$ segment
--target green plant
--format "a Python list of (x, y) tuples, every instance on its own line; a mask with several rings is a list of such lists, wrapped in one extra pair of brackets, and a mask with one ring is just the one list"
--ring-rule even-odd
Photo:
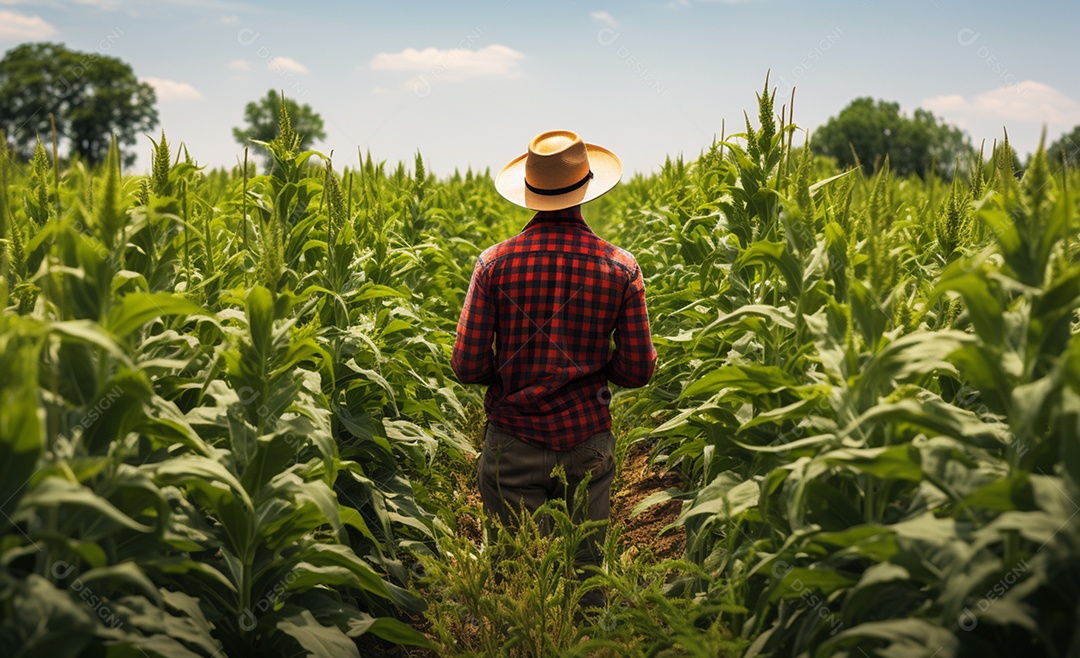
[[(746, 655), (831, 655), (842, 652), (972, 655), (994, 650), (1065, 655), (1074, 650), (1075, 584), (1075, 481), (1067, 467), (1074, 423), (1070, 368), (1076, 324), (1074, 172), (1052, 177), (1040, 151), (1018, 184), (1007, 141), (996, 148), (989, 188), (978, 165), (971, 192), (956, 180), (938, 221), (919, 221), (942, 208), (933, 180), (913, 186), (882, 170), (872, 180), (829, 178), (812, 185), (780, 164), (791, 160), (776, 128), (769, 94), (760, 95), (760, 123), (674, 177), (635, 182), (625, 193), (631, 206), (617, 225), (648, 274), (662, 375), (640, 397), (634, 410), (657, 420), (637, 435), (660, 435), (656, 459), (681, 468), (691, 483), (680, 520), (688, 529), (687, 555), (725, 586), (697, 585), (712, 600), (731, 594), (748, 609), (733, 621), (751, 643)], [(711, 248), (673, 268), (666, 230), (709, 217)], [(658, 214), (655, 220), (640, 222), (638, 205)], [(714, 201), (699, 194), (704, 185), (714, 190)], [(971, 216), (983, 230), (967, 230)]]
[[(656, 561), (647, 549), (632, 558), (625, 552), (617, 529), (608, 532), (604, 547), (605, 567), (582, 574), (575, 574), (574, 559), (582, 540), (603, 525), (597, 522), (572, 523), (571, 505), (584, 505), (583, 498), (568, 505), (564, 500), (552, 500), (532, 514), (522, 514), (519, 525), (511, 530), (495, 523), (490, 542), (478, 542), (457, 534), (440, 537), (438, 553), (420, 558), (425, 574), (420, 586), (434, 594), (425, 616), (443, 655), (480, 656), (612, 655), (625, 656), (689, 655), (706, 656), (735, 653), (739, 643), (731, 638), (723, 613), (738, 608), (731, 602), (723, 606), (676, 591), (673, 585), (681, 580), (709, 577), (693, 565), (679, 561)], [(582, 598), (595, 587), (606, 593), (606, 605), (599, 609), (581, 609)], [(466, 508), (461, 512), (487, 523), (481, 509)]]
[[(0, 646), (4, 655), (292, 655), (355, 655), (357, 636), (369, 633), (399, 644), (433, 646), (399, 618), (424, 614), (442, 651), (635, 655), (975, 655), (999, 652), (1071, 655), (1076, 649), (1080, 380), (1076, 309), (1080, 299), (1079, 173), (1033, 156), (1021, 180), (1007, 139), (971, 162), (969, 180), (904, 177), (885, 167), (870, 179), (792, 146), (798, 129), (766, 84), (743, 133), (722, 135), (697, 160), (669, 159), (655, 176), (639, 175), (584, 209), (594, 230), (635, 254), (645, 277), (660, 368), (649, 387), (614, 393), (621, 457), (635, 440), (653, 448), (652, 461), (682, 474), (686, 490), (658, 492), (642, 505), (678, 499), (688, 544), (684, 561), (660, 561), (609, 532), (606, 568), (580, 583), (569, 559), (582, 530), (571, 530), (564, 504), (545, 509), (562, 532), (544, 536), (525, 518), (522, 530), (480, 545), (471, 461), (483, 422), (481, 392), (457, 385), (448, 364), (456, 322), (478, 251), (517, 232), (529, 217), (501, 203), (486, 172), (432, 176), (422, 159), (389, 167), (367, 155), (340, 171), (315, 151), (301, 151), (288, 114), (279, 115), (270, 171), (206, 169), (161, 135), (149, 176), (122, 176), (115, 144), (100, 165), (52, 162), (43, 146), (27, 168), (0, 159), (0, 307)], [(610, 604), (590, 620), (573, 619), (584, 587), (606, 587)]]

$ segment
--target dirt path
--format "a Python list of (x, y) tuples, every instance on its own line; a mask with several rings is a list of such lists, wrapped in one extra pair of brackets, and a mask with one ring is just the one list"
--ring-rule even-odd
[(680, 526), (661, 534), (662, 530), (673, 522), (680, 514), (681, 502), (673, 500), (651, 506), (636, 516), (631, 516), (633, 510), (643, 500), (654, 493), (681, 486), (681, 479), (677, 473), (666, 472), (649, 463), (649, 450), (642, 448), (635, 448), (628, 452), (620, 477), (621, 485), (612, 495), (612, 527), (622, 528), (621, 543), (632, 559), (643, 547), (649, 547), (657, 560), (681, 558), (685, 547), (685, 529)]

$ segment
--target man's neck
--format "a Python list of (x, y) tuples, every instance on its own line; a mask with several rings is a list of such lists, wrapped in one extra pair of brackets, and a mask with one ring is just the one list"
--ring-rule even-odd
[(580, 204), (568, 208), (549, 211), (538, 211), (534, 217), (536, 219), (543, 219), (558, 218), (562, 219), (569, 218), (581, 219), (581, 208)]

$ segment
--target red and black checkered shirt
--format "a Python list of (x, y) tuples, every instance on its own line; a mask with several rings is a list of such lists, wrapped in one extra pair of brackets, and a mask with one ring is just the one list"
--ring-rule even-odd
[[(570, 449), (590, 436), (611, 427), (608, 382), (627, 387), (645, 386), (655, 369), (657, 356), (651, 340), (642, 273), (633, 255), (599, 238), (582, 219), (579, 206), (563, 210), (537, 213), (519, 235), (484, 250), (478, 258), (459, 321), (451, 367), (463, 383), (489, 384), (484, 406), (490, 422), (530, 443), (560, 451)], [(613, 331), (615, 350), (610, 349)]]

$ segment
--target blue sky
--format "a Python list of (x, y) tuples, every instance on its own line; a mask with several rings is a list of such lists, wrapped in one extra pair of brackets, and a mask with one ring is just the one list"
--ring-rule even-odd
[[(1080, 18), (1079, 2), (821, 0), (814, 3), (776, 0), (594, 2), (589, 0), (422, 2), (298, 2), (226, 0), (0, 0), (0, 51), (24, 41), (56, 40), (76, 49), (118, 56), (158, 89), (161, 124), (171, 141), (183, 141), (200, 164), (233, 165), (244, 149), (233, 140), (231, 128), (242, 124), (243, 106), (274, 88), (315, 108), (325, 119), (327, 138), (314, 147), (334, 153), (337, 166), (356, 163), (357, 147), (378, 159), (410, 162), (418, 149), (438, 176), (469, 166), (496, 170), (522, 151), (535, 133), (560, 127), (619, 153), (628, 173), (654, 171), (668, 155), (696, 156), (726, 124), (729, 132), (741, 129), (744, 109), (754, 115), (756, 97), (770, 68), (780, 108), (796, 86), (795, 122), (812, 131), (858, 96), (898, 101), (907, 113), (921, 106), (989, 143), (1007, 126), (1012, 143), (1023, 153), (1035, 149), (1043, 124), (1051, 141), (1080, 122), (1080, 78), (1073, 69), (1072, 44)], [(150, 142), (140, 144), (137, 170), (148, 167)]]

